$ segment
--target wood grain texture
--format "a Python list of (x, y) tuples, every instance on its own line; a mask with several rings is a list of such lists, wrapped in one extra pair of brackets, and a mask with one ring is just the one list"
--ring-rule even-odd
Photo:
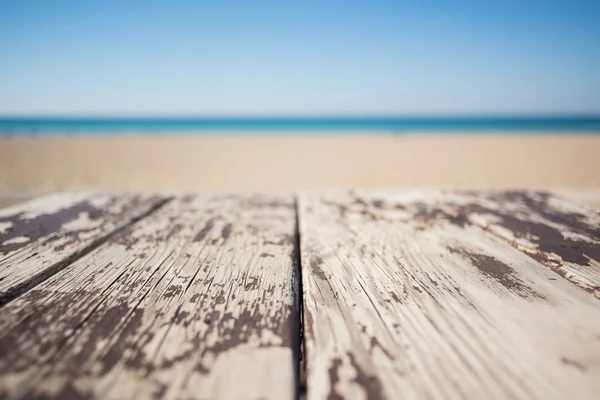
[[(600, 302), (541, 263), (508, 241), (470, 222), (476, 213), (457, 213), (468, 204), (481, 206), (481, 194), (459, 194), (415, 192), (331, 192), (302, 194), (299, 203), (308, 399), (449, 399), (562, 398), (595, 399), (600, 391)], [(578, 214), (578, 225), (569, 224), (573, 230), (587, 225), (595, 216)], [(522, 216), (516, 211), (506, 209), (501, 216)], [(501, 197), (488, 200), (497, 205), (504, 202)], [(530, 218), (551, 218), (540, 212)], [(520, 200), (515, 201), (519, 207), (531, 207)], [(534, 196), (533, 201), (548, 201)]]
[(160, 196), (126, 194), (114, 195), (80, 192), (67, 192), (42, 197), (23, 204), (0, 210), (0, 305), (8, 301), (23, 291), (41, 281), (61, 268), (63, 263), (76, 256), (108, 235), (163, 203), (166, 199)]
[(430, 202), (426, 204), (414, 203), (405, 205), (408, 209), (412, 209), (419, 221), (430, 225), (443, 221), (447, 221), (459, 227), (472, 225), (479, 226), (509, 243), (580, 287), (600, 298), (600, 212), (596, 209), (572, 200), (567, 197), (547, 192), (503, 191), (479, 191), (481, 192), (432, 193)]
[(0, 309), (0, 398), (20, 398), (185, 399), (292, 399), (297, 391), (294, 349), (298, 348), (299, 322), (295, 258), (295, 209), (292, 196), (283, 194), (258, 195), (201, 195), (176, 198), (156, 212), (132, 226), (41, 284)]

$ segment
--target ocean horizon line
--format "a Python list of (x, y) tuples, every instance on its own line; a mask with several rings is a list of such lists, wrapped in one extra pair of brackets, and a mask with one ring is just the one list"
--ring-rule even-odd
[(409, 133), (448, 132), (539, 132), (543, 133), (562, 132), (600, 133), (600, 115), (475, 115), (471, 116), (459, 115), (448, 116), (432, 115), (428, 116), (230, 116), (199, 117), (189, 116), (49, 116), (0, 116), (0, 135), (6, 136), (21, 135), (88, 134), (166, 133), (239, 132), (263, 133), (294, 132), (363, 132), (397, 134)]

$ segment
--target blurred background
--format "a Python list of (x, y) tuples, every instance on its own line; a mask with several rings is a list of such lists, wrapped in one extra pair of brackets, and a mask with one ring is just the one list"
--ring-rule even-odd
[(600, 2), (580, 0), (443, 1), (439, 0), (307, 1), (35, 1), (0, 1), (0, 204), (54, 190), (92, 188), (112, 190), (283, 189), (368, 187), (553, 188), (600, 188)]

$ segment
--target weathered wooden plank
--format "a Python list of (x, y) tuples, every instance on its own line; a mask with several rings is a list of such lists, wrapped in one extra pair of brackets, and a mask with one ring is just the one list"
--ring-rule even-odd
[(561, 189), (559, 190), (552, 190), (551, 193), (556, 196), (564, 198), (576, 203), (585, 205), (597, 211), (600, 210), (600, 190), (575, 190)]
[(600, 303), (587, 293), (506, 242), (474, 225), (455, 221), (456, 216), (438, 208), (440, 204), (450, 204), (443, 193), (303, 193), (299, 204), (308, 400), (406, 398), (450, 399), (559, 398), (595, 399), (600, 389)]
[(294, 348), (298, 348), (299, 316), (295, 270), (295, 209), (291, 195), (202, 195), (177, 198), (0, 310), (0, 398), (44, 397), (61, 399), (70, 396), (108, 399), (159, 398), (232, 399), (285, 399), (295, 397), (296, 379)]
[(446, 193), (437, 195), (437, 200), (429, 204), (406, 204), (407, 208), (417, 211), (418, 218), (424, 223), (434, 224), (438, 221), (446, 219), (458, 226), (477, 225), (503, 239), (585, 290), (600, 298), (600, 212), (589, 207), (548, 192), (498, 191), (478, 192)]
[(0, 305), (4, 303), (51, 275), (62, 267), (64, 263), (81, 253), (116, 230), (149, 212), (167, 200), (159, 196), (126, 194), (114, 195), (80, 192), (66, 192), (42, 197), (23, 204), (0, 210)]

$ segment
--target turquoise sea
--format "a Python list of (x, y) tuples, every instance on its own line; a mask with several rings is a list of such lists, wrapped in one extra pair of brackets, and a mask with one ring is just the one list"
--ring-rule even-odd
[(207, 134), (216, 132), (229, 133), (264, 133), (281, 134), (298, 132), (307, 133), (340, 133), (401, 134), (406, 133), (465, 132), (480, 133), (491, 132), (520, 133), (525, 131), (532, 133), (551, 133), (572, 132), (593, 134), (600, 132), (600, 116), (520, 117), (328, 117), (222, 118), (20, 118), (0, 117), (0, 135), (6, 136), (74, 134), (163, 134), (174, 133)]

